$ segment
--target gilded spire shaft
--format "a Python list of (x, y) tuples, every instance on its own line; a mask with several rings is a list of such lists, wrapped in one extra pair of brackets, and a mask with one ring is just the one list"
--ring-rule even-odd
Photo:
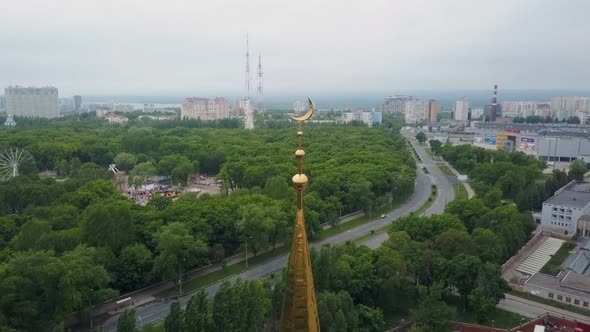
[(308, 178), (303, 172), (303, 161), (305, 154), (303, 147), (303, 123), (312, 117), (314, 110), (313, 103), (309, 99), (310, 105), (309, 110), (304, 116), (292, 118), (300, 123), (298, 134), (298, 148), (295, 154), (298, 161), (298, 170), (292, 180), (297, 193), (297, 213), (291, 251), (288, 264), (288, 277), (280, 325), (280, 330), (284, 332), (307, 331), (315, 332), (320, 330), (312, 270), (304, 218), (304, 210), (303, 193), (308, 184)]

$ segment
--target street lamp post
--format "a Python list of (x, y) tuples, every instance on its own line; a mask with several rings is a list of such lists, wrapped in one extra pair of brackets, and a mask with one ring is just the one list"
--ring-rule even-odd
[(181, 269), (181, 265), (179, 260), (178, 264), (178, 268), (179, 282), (179, 297), (181, 296), (182, 292), (182, 284)]
[(248, 267), (248, 239), (252, 239), (252, 236), (247, 236), (245, 242), (245, 252), (246, 260), (245, 258), (246, 264), (246, 270)]
[[(182, 294), (182, 279), (181, 268), (180, 259), (178, 262), (178, 266), (179, 284), (179, 298)], [(181, 260), (184, 262), (187, 260), (184, 258)]]
[(90, 309), (89, 307), (90, 315), (90, 331), (94, 330), (93, 329), (93, 320), (92, 303), (92, 294), (93, 290), (94, 289), (90, 288), (90, 295), (89, 299)]

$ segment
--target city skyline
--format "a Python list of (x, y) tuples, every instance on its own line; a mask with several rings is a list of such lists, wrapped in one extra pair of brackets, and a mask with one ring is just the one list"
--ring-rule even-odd
[[(57, 86), (64, 95), (138, 94), (194, 94), (243, 95), (243, 61), (245, 36), (249, 34), (252, 54), (261, 54), (265, 59), (265, 94), (351, 91), (360, 92), (423, 89), (487, 89), (492, 82), (501, 82), (502, 89), (588, 89), (590, 71), (589, 46), (581, 42), (590, 25), (584, 17), (590, 3), (579, 1), (560, 3), (537, 1), (478, 3), (463, 1), (444, 3), (429, 1), (413, 2), (377, 1), (368, 6), (354, 1), (316, 3), (306, 1), (286, 6), (269, 1), (208, 3), (173, 1), (164, 6), (128, 1), (89, 1), (81, 3), (62, 0), (53, 2), (51, 8), (39, 0), (25, 3), (14, 2), (4, 6), (0, 29), (13, 32), (0, 36), (3, 47), (0, 85)], [(195, 13), (205, 13), (199, 20), (194, 20)], [(524, 23), (523, 17), (535, 17)]]

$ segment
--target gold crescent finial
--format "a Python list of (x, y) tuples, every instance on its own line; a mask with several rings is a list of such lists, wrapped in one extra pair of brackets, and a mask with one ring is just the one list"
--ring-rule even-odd
[(292, 116), (291, 118), (296, 121), (300, 122), (304, 122), (308, 120), (312, 117), (315, 108), (313, 103), (311, 99), (308, 97), (309, 104), (309, 108), (307, 112), (302, 116), (296, 117)]

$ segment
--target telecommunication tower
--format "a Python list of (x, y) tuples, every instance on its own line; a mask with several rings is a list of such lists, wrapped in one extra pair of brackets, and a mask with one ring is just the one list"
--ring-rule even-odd
[(263, 89), (263, 72), (261, 62), (261, 56), (259, 53), (259, 61), (257, 73), (258, 79), (257, 93), (258, 95), (258, 110), (260, 113), (264, 113)]
[(247, 45), (246, 51), (246, 55), (245, 74), (245, 85), (247, 92), (247, 99), (250, 99), (250, 84), (251, 80), (250, 73), (249, 50), (249, 46), (248, 33), (246, 36), (246, 47)]
[(254, 117), (252, 104), (250, 94), (250, 88), (251, 76), (250, 78), (249, 46), (248, 33), (246, 36), (246, 59), (245, 74), (245, 78), (246, 96), (242, 102), (244, 113), (244, 123), (245, 129), (254, 129)]

